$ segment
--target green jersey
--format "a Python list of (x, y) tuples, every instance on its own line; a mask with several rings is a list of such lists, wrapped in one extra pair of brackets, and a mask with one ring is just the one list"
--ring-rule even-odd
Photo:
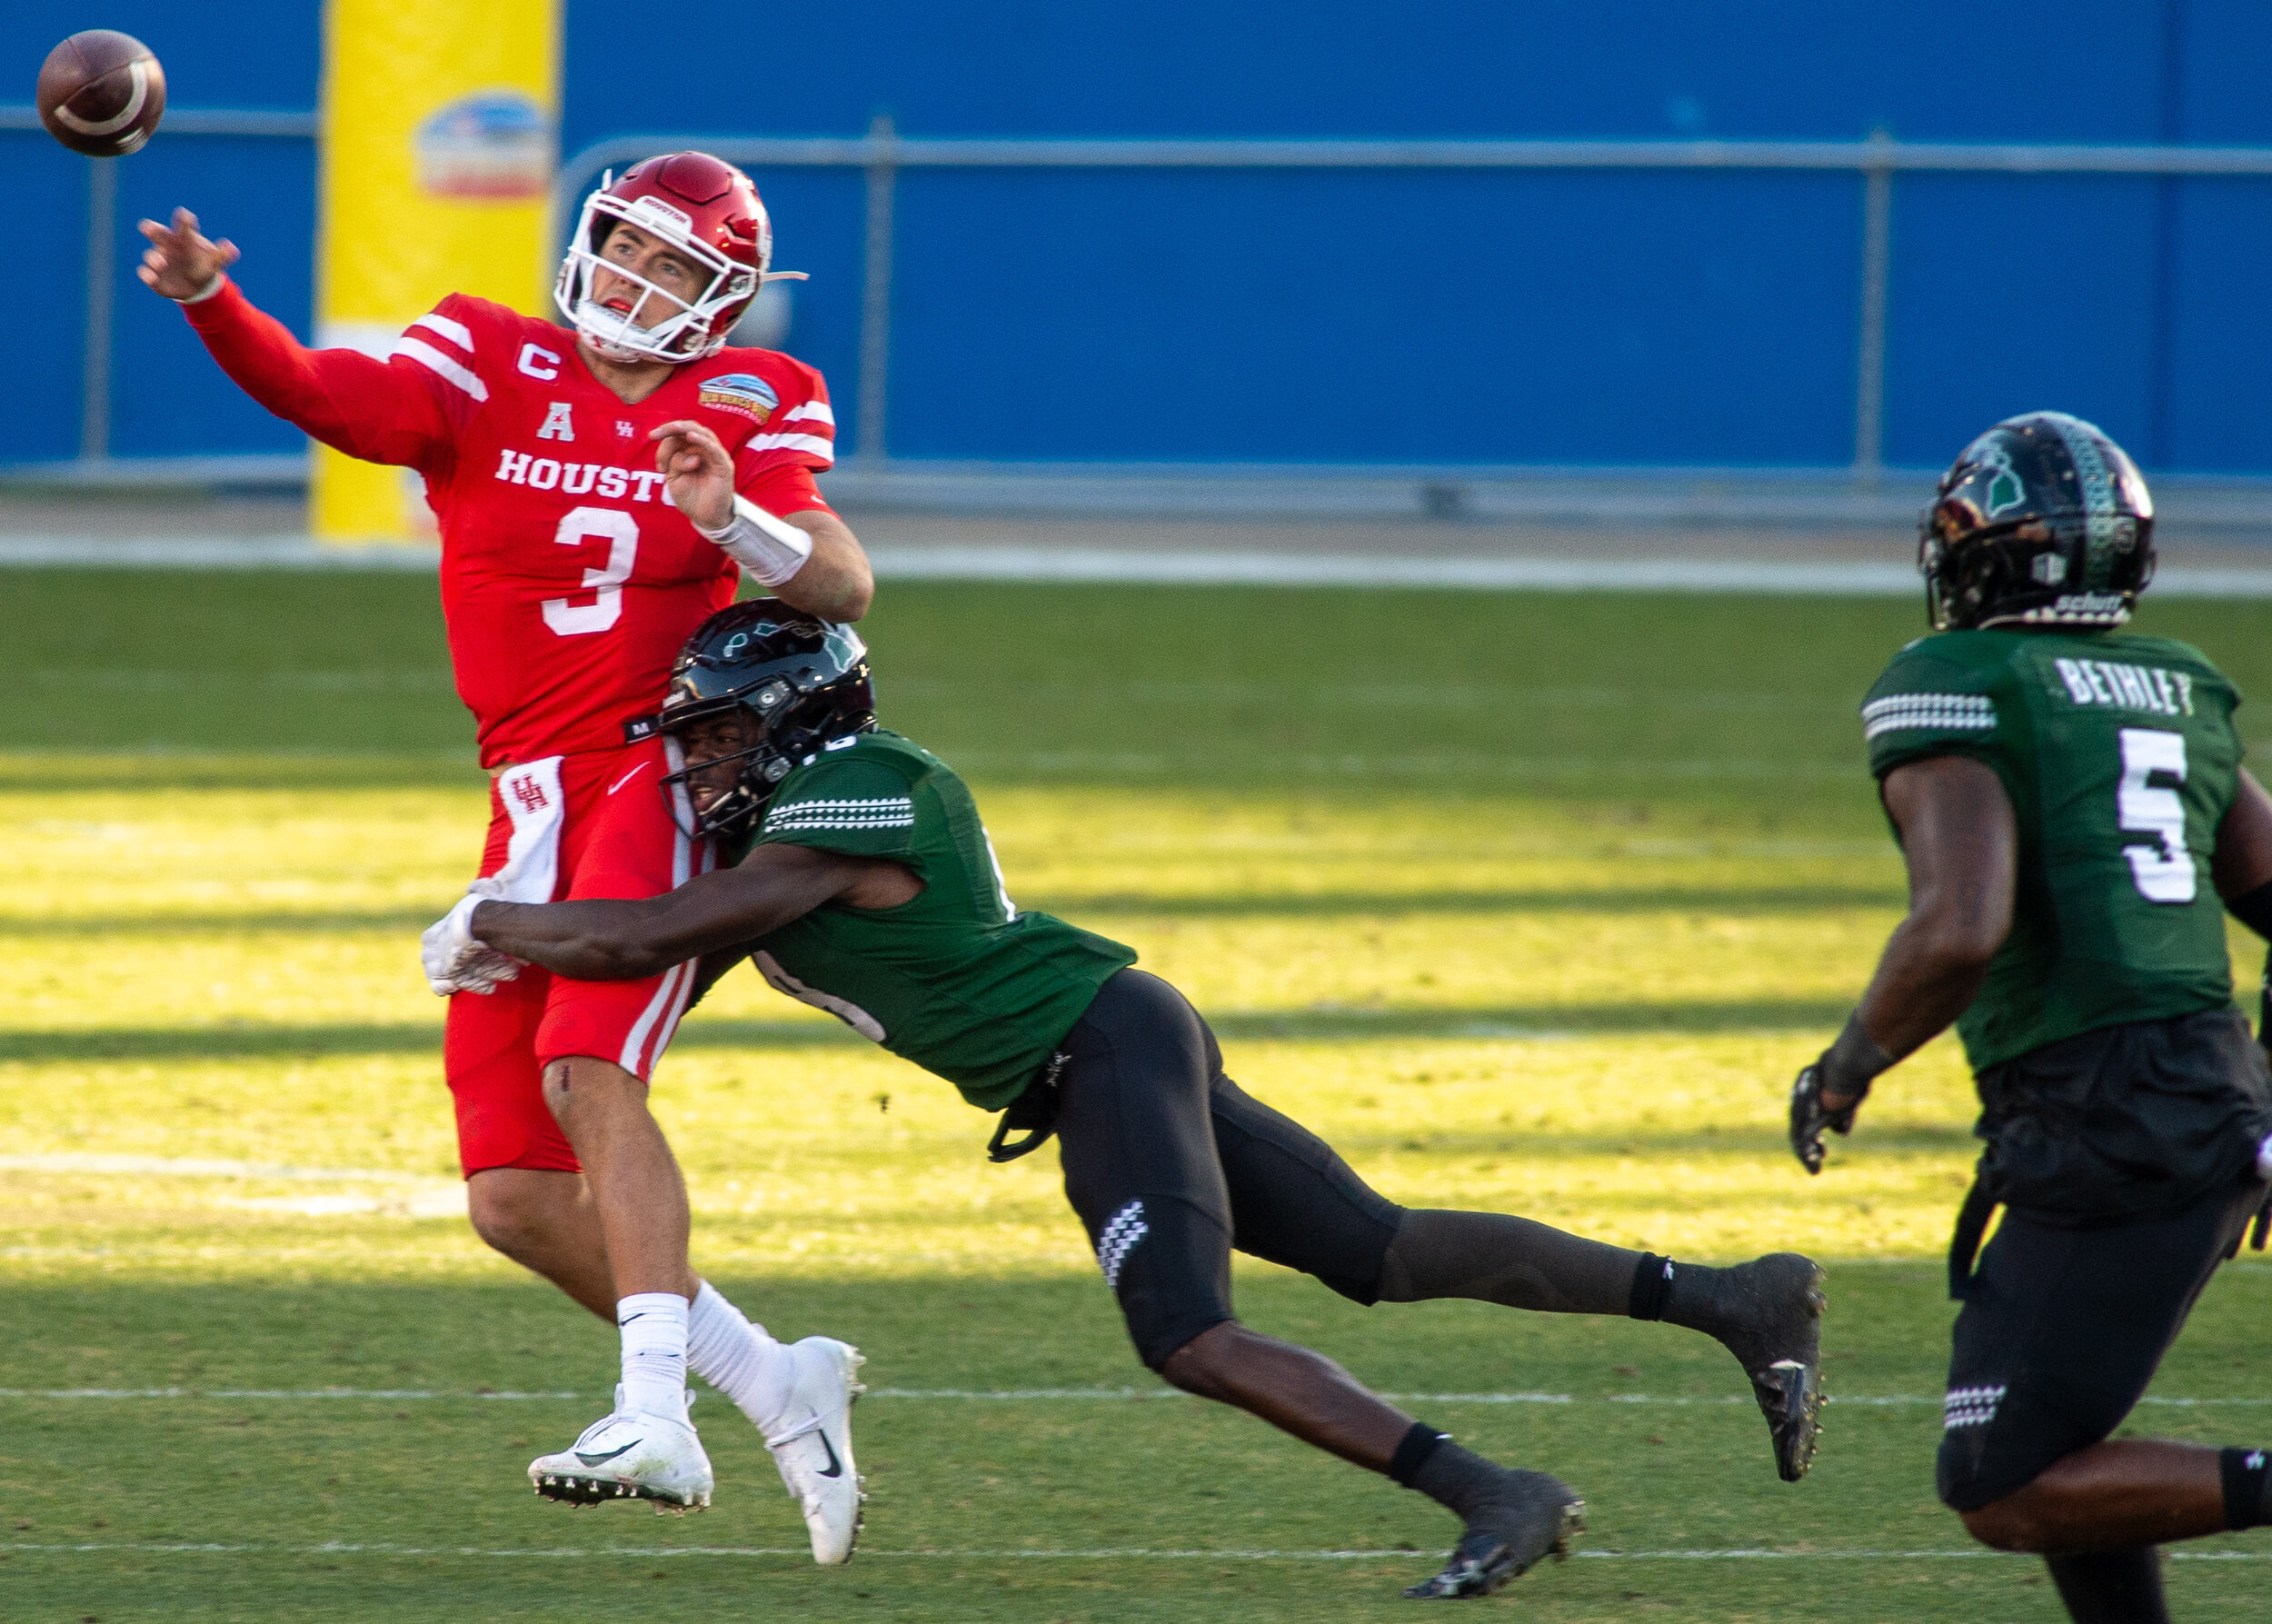
[(877, 730), (833, 741), (785, 776), (771, 799), (754, 843), (787, 843), (902, 862), (925, 882), (921, 896), (897, 907), (870, 910), (831, 902), (751, 944), (755, 965), (777, 991), (834, 1014), (873, 1041), (954, 1083), (971, 1103), (990, 1111), (1008, 1106), (1041, 1070), (1107, 979), (1137, 960), (1134, 951), (1042, 913), (1019, 913), (1008, 897), (989, 838), (969, 792), (953, 770), (902, 736)]
[(1902, 649), (1872, 688), (1861, 712), (1875, 777), (1924, 758), (1955, 753), (1978, 759), (1998, 772), (2017, 815), (2019, 851), (2014, 925), (1958, 1028), (1976, 1071), (2059, 1039), (2113, 1025), (2179, 1016), (2231, 1003), (2232, 990), (2221, 903), (2209, 877), (2217, 831), (2235, 795), (2242, 747), (2231, 719), (2239, 694), (2199, 651), (2173, 641), (2116, 632), (1985, 630), (1949, 631)]

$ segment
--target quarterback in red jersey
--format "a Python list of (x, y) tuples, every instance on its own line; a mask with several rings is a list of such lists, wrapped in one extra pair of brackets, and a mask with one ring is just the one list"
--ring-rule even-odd
[(656, 709), (676, 650), (749, 573), (793, 607), (840, 622), (863, 613), (873, 584), (858, 540), (820, 497), (812, 474), (832, 464), (833, 419), (820, 374), (785, 354), (726, 344), (771, 269), (771, 223), (748, 177), (714, 156), (683, 152), (645, 161), (587, 198), (554, 292), (570, 328), (458, 294), (411, 324), (384, 357), (303, 346), (229, 279), (237, 249), (205, 238), (186, 209), (164, 224), (144, 220), (144, 283), (178, 303), (220, 365), (258, 403), (343, 453), (420, 473), (443, 539), (442, 593), (455, 675), (493, 781), (491, 825), (478, 880), (465, 903), (427, 934), (425, 962), (435, 991), (451, 998), (443, 1051), (473, 1223), (483, 1239), (622, 1328), (623, 1376), (615, 1411), (531, 1476), (554, 1499), (645, 1498), (686, 1507), (708, 1504), (712, 1470), (685, 1415), (688, 1365), (732, 1398), (762, 1430), (805, 1516), (818, 1561), (850, 1557), (862, 1499), (845, 1424), (860, 1357), (826, 1337), (781, 1345), (691, 1271), (685, 1185), (646, 1103), (647, 1081), (693, 991), (691, 964), (638, 982), (583, 983), (499, 960), (473, 942), (462, 920), (479, 899), (640, 898), (668, 892), (714, 862), (688, 812), (665, 799), (663, 743), (627, 741), (624, 722)]

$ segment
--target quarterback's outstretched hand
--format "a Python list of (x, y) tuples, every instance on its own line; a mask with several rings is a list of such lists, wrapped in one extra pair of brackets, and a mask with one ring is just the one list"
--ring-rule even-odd
[(201, 234), (196, 216), (185, 208), (175, 208), (169, 226), (146, 218), (138, 223), (138, 229), (151, 244), (136, 271), (139, 279), (161, 295), (182, 303), (209, 294), (224, 270), (241, 256), (237, 247), (225, 239), (216, 243)]
[(650, 439), (658, 443), (657, 469), (663, 476), (672, 503), (698, 530), (721, 531), (733, 520), (734, 463), (715, 433), (702, 423), (678, 419), (651, 431)]
[(1803, 1069), (1793, 1084), (1790, 1099), (1789, 1138), (1794, 1153), (1810, 1175), (1819, 1175), (1826, 1154), (1821, 1137), (1826, 1128), (1843, 1135), (1851, 1133), (1863, 1094), (1849, 1098), (1836, 1111), (1826, 1108), (1823, 1100), (1823, 1060)]
[(472, 935), (471, 920), (474, 909), (483, 901), (502, 899), (503, 888), (493, 878), (475, 880), (462, 901), (422, 935), (422, 964), (434, 994), (446, 997), (460, 991), (487, 995), (503, 981), (517, 978), (523, 961), (487, 946)]

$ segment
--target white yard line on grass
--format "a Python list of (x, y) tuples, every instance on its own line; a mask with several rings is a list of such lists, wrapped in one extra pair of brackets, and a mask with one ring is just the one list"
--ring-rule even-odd
[(0, 1398), (35, 1400), (353, 1400), (379, 1401), (491, 1400), (586, 1400), (606, 1396), (569, 1391), (446, 1391), (425, 1390), (314, 1389), (310, 1390), (191, 1390), (177, 1388), (117, 1389), (85, 1389), (54, 1390), (0, 1389)]
[[(606, 1397), (604, 1393), (567, 1391), (318, 1389), (280, 1390), (199, 1390), (167, 1388), (0, 1389), (0, 1399), (39, 1400), (157, 1400), (218, 1401), (268, 1400), (476, 1401), (592, 1400)], [(1400, 1403), (1569, 1406), (1599, 1404), (1652, 1407), (1749, 1407), (1756, 1401), (1749, 1396), (1573, 1395), (1540, 1392), (1382, 1392), (1380, 1397)], [(869, 1400), (999, 1402), (1111, 1402), (1185, 1399), (1191, 1395), (1168, 1388), (1052, 1388), (999, 1390), (878, 1388), (866, 1390)], [(1868, 1408), (1942, 1407), (1941, 1395), (1831, 1395), (1826, 1400), (1835, 1406)], [(2168, 1397), (2150, 1395), (2138, 1400), (2141, 1406), (2184, 1408), (2272, 1406), (2272, 1397)]]
[[(446, 1557), (556, 1560), (703, 1557), (804, 1559), (811, 1554), (802, 1548), (664, 1547), (584, 1548), (457, 1548), (334, 1542), (310, 1546), (121, 1541), (65, 1543), (0, 1542), (0, 1551), (27, 1554), (124, 1553), (174, 1555), (371, 1556), (392, 1558)], [(1226, 1549), (1138, 1548), (942, 1549), (863, 1549), (862, 1558), (964, 1560), (1022, 1559), (1307, 1562), (1418, 1560), (1432, 1553), (1412, 1549)], [(1571, 1554), (1581, 1559), (1634, 1561), (1867, 1560), (1871, 1561), (2007, 1559), (2033, 1560), (2032, 1557), (1979, 1548), (1912, 1550), (1737, 1548), (1659, 1550), (1579, 1549)], [(2272, 1552), (2167, 1552), (2173, 1560), (2272, 1561)]]

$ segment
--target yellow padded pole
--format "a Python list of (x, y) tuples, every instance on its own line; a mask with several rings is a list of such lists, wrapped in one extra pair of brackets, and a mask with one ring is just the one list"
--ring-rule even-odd
[[(404, 328), (450, 291), (473, 294), (533, 313), (548, 307), (552, 273), (545, 205), (555, 162), (562, 0), (326, 0), (316, 288), (317, 344), (384, 354)], [(317, 445), (313, 452), (310, 526), (318, 539), (344, 542), (413, 540), (433, 530), (415, 473), (364, 463)]]

